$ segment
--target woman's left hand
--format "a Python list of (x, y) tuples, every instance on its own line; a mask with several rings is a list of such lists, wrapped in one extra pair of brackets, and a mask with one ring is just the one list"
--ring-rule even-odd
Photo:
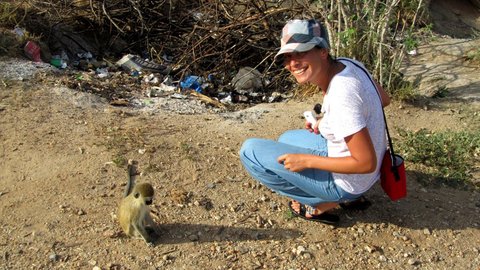
[(315, 124), (311, 124), (309, 121), (305, 121), (305, 128), (309, 131), (314, 133), (318, 135), (319, 134), (320, 134), (319, 130), (319, 126), (320, 120), (319, 122), (318, 118)]
[(285, 154), (277, 158), (277, 160), (279, 163), (284, 165), (284, 168), (290, 171), (295, 172), (299, 172), (303, 170), (308, 168), (308, 160), (310, 155), (302, 154)]

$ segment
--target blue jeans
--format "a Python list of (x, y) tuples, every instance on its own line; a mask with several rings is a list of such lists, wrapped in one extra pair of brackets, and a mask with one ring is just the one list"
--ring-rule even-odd
[(310, 132), (306, 130), (290, 130), (281, 135), (278, 141), (264, 139), (252, 138), (245, 141), (242, 146), (240, 152), (240, 158), (245, 168), (251, 176), (272, 190), (281, 195), (286, 196), (303, 204), (309, 205), (314, 207), (319, 204), (329, 202), (344, 202), (353, 200), (359, 197), (359, 194), (351, 194), (346, 192), (335, 184), (333, 177), (331, 172), (315, 169), (307, 169), (300, 172), (292, 172), (284, 168), (282, 164), (278, 163), (277, 158), (283, 154), (292, 153), (310, 154), (321, 156), (328, 156), (327, 145), (326, 139), (321, 136)]

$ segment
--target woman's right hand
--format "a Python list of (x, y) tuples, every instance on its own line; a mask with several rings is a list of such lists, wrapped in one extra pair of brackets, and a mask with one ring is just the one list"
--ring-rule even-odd
[(277, 161), (281, 164), (283, 164), (285, 169), (294, 172), (299, 172), (303, 170), (308, 169), (309, 160), (311, 159), (312, 155), (302, 154), (285, 154), (277, 158)]

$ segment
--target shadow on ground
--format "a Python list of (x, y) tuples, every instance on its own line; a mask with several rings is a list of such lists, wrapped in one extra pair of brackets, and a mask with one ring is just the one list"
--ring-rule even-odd
[[(461, 190), (448, 187), (435, 187), (431, 185), (425, 186), (420, 185), (418, 179), (427, 176), (411, 171), (407, 171), (407, 197), (398, 201), (391, 201), (383, 191), (378, 183), (365, 195), (372, 201), (372, 206), (368, 209), (364, 211), (346, 211), (342, 210), (340, 214), (342, 221), (339, 227), (349, 227), (358, 222), (374, 224), (394, 224), (400, 227), (415, 229), (448, 229), (457, 230), (469, 228), (479, 228), (478, 212), (480, 207), (480, 193), (472, 190)], [(465, 217), (473, 217), (470, 219), (465, 220)]]
[[(154, 242), (157, 243), (168, 244), (189, 243), (193, 241), (201, 243), (208, 242), (231, 241), (237, 242), (242, 241), (273, 240), (285, 240), (299, 237), (302, 235), (302, 231), (287, 229), (260, 229), (241, 227), (234, 227), (199, 224), (171, 223), (173, 224), (162, 224), (160, 225), (161, 236)], [(202, 231), (202, 234), (197, 234)]]

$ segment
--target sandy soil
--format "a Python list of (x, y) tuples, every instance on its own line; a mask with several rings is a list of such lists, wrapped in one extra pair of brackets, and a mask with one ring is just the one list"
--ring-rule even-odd
[[(337, 228), (290, 218), (286, 206), (287, 200), (272, 193), (252, 180), (241, 167), (237, 153), (243, 141), (250, 136), (275, 138), (287, 129), (302, 128), (301, 113), (320, 98), (260, 105), (235, 113), (182, 115), (166, 112), (112, 107), (96, 97), (65, 88), (46, 85), (31, 80), (4, 82), (0, 92), (1, 187), (0, 191), (1, 219), (0, 253), (1, 269), (278, 269), (349, 269), (356, 268), (477, 269), (480, 265), (480, 195), (476, 192), (418, 185), (417, 180), (422, 173), (408, 169), (408, 198), (392, 203), (377, 186), (367, 194), (374, 204), (365, 212), (337, 211), (342, 220)], [(127, 159), (139, 160), (141, 174), (136, 181), (152, 183), (157, 191), (153, 208), (161, 233), (153, 248), (138, 240), (125, 238), (120, 231), (115, 214), (127, 179), (126, 167), (123, 162)], [(394, 131), (398, 127), (414, 130), (419, 128), (459, 130), (479, 120), (472, 112), (472, 104), (449, 102), (427, 109), (404, 104), (392, 104), (387, 113)]]

